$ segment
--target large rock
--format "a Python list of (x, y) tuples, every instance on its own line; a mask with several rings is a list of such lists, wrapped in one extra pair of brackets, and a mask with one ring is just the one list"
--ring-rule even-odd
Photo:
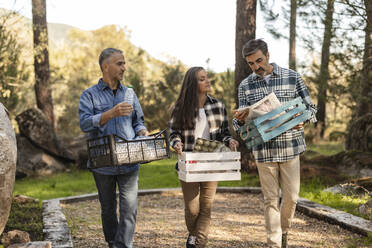
[(20, 178), (28, 176), (40, 176), (49, 175), (54, 173), (63, 171), (65, 168), (63, 161), (50, 155), (41, 149), (33, 145), (29, 140), (29, 139), (23, 136), (17, 136), (18, 152), (18, 157), (16, 174), (17, 178)]
[(346, 183), (342, 184), (339, 184), (328, 188), (323, 190), (325, 192), (330, 192), (336, 194), (340, 194), (348, 196), (355, 196), (364, 197), (365, 195), (369, 195), (370, 193), (368, 190), (361, 186), (357, 185), (353, 183)]
[(21, 244), (30, 242), (30, 237), (28, 233), (23, 231), (17, 230), (12, 230), (14, 231), (9, 231), (9, 232), (4, 234), (1, 240), (2, 244), (6, 247), (7, 247), (13, 244)]
[(15, 176), (17, 157), (17, 147), (15, 134), (7, 114), (5, 107), (0, 103), (0, 164), (0, 235), (3, 231), (5, 226), (8, 219), (11, 205), (12, 195)]
[(21, 134), (29, 139), (34, 144), (45, 151), (51, 154), (70, 161), (75, 161), (75, 160), (71, 152), (63, 146), (61, 142), (58, 140), (53, 128), (46, 117), (42, 111), (36, 108), (32, 108), (23, 112), (19, 115), (16, 118), (19, 128)]
[(73, 157), (75, 158), (76, 164), (79, 169), (85, 169), (87, 168), (88, 154), (87, 147), (87, 143), (88, 135), (84, 133), (84, 134), (78, 136), (73, 138), (68, 144), (67, 146), (70, 151), (72, 151)]

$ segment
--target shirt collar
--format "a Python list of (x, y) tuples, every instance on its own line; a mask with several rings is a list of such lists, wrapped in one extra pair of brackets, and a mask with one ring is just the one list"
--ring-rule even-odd
[(206, 103), (207, 101), (211, 103), (213, 102), (212, 98), (208, 93), (207, 96), (207, 100)]
[[(98, 84), (99, 89), (103, 91), (104, 90), (107, 88), (108, 88), (110, 89), (108, 85), (107, 84), (103, 82), (102, 78), (100, 78)], [(118, 89), (123, 90), (123, 86), (120, 82), (119, 80)]]

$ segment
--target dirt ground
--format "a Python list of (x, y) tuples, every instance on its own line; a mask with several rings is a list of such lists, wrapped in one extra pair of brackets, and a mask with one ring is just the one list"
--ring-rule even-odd
[[(242, 193), (217, 193), (212, 212), (212, 222), (210, 230), (208, 248), (265, 247), (266, 240), (264, 223), (262, 195)], [(184, 220), (183, 198), (181, 192), (166, 193), (140, 196), (134, 243), (134, 247), (185, 247), (185, 242), (187, 235), (187, 231)], [(289, 247), (312, 247), (327, 248), (350, 247), (368, 247), (363, 244), (363, 237), (345, 230), (338, 226), (314, 219), (308, 217), (296, 212), (292, 228), (288, 236), (289, 242)], [(66, 204), (62, 206), (72, 232), (74, 247), (86, 248), (99, 247), (108, 247), (104, 240), (100, 218), (100, 209), (98, 200), (70, 204)]]

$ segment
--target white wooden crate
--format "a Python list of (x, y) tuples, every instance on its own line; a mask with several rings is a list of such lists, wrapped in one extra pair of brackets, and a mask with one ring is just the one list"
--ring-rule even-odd
[(234, 181), (241, 180), (241, 172), (240, 174), (241, 165), (240, 160), (241, 156), (240, 152), (223, 152), (213, 153), (209, 152), (203, 153), (188, 152), (184, 152), (178, 156), (178, 169), (179, 167), (178, 175), (179, 179), (186, 182), (194, 182), (217, 181)]

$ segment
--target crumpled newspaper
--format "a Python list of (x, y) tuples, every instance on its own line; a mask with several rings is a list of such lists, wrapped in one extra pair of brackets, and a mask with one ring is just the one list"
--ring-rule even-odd
[[(242, 111), (244, 112), (248, 112), (248, 116), (247, 116), (245, 121), (252, 120), (253, 120), (258, 117), (268, 113), (281, 105), (280, 101), (279, 101), (274, 92), (270, 93), (270, 94), (254, 104), (250, 106), (238, 109), (237, 110), (238, 112)], [(270, 119), (273, 119), (277, 116), (275, 116)]]

